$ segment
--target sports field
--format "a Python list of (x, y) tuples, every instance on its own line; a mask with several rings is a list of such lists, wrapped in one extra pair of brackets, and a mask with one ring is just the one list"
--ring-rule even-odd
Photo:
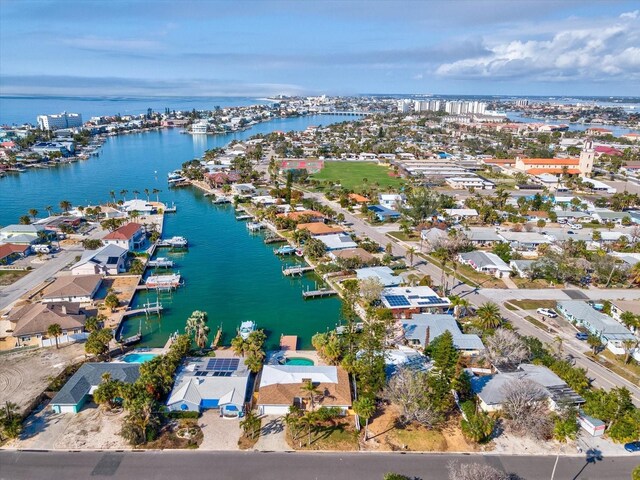
[[(318, 173), (310, 177), (317, 180), (327, 180), (340, 183), (344, 187), (358, 192), (368, 185), (373, 185), (377, 183), (382, 187), (397, 187), (403, 184), (403, 180), (398, 177), (393, 177), (389, 175), (390, 169), (372, 162), (325, 161), (324, 168)], [(367, 178), (367, 184), (362, 180)]]

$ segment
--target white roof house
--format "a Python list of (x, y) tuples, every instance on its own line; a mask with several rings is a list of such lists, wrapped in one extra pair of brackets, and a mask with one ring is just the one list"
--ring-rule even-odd
[(386, 208), (393, 210), (397, 210), (399, 206), (402, 206), (406, 200), (405, 194), (380, 194), (378, 200), (379, 200), (379, 204)]
[(402, 277), (396, 276), (391, 268), (384, 266), (379, 266), (377, 267), (372, 267), (357, 269), (355, 270), (358, 280), (361, 280), (369, 278), (377, 278), (383, 286), (388, 287), (398, 286), (402, 281)]
[(381, 297), (382, 304), (393, 311), (395, 316), (400, 316), (408, 312), (415, 313), (424, 313), (428, 312), (439, 311), (450, 307), (451, 303), (449, 299), (440, 297), (429, 286), (419, 286), (415, 287), (390, 287), (383, 290)]
[(185, 411), (196, 411), (220, 408), (226, 417), (237, 417), (243, 409), (247, 392), (247, 386), (250, 373), (245, 364), (244, 359), (236, 357), (226, 358), (220, 357), (210, 358), (189, 358), (186, 364), (178, 373), (174, 386), (167, 402), (167, 406), (170, 410)]
[(512, 270), (502, 259), (495, 254), (490, 252), (476, 251), (466, 252), (458, 254), (458, 260), (463, 264), (471, 266), (475, 270), (479, 272), (496, 276), (497, 278), (501, 278), (504, 276), (509, 276)]
[(111, 275), (116, 275), (125, 271), (125, 264), (128, 253), (128, 249), (115, 245), (112, 244), (104, 246), (97, 250), (85, 251), (79, 261), (70, 268), (73, 275), (90, 275), (94, 274)]
[(358, 246), (356, 242), (355, 243), (349, 234), (343, 233), (324, 235), (317, 237), (317, 238), (324, 243), (328, 251), (355, 248)]

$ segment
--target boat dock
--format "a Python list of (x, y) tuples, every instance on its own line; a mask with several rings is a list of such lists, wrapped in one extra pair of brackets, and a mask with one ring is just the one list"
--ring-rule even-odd
[(303, 299), (308, 299), (328, 297), (332, 296), (337, 295), (337, 291), (329, 288), (324, 288), (316, 290), (307, 290), (302, 292)]
[(258, 232), (264, 228), (263, 224), (259, 222), (249, 222), (246, 224), (246, 228), (251, 232)]
[(297, 336), (293, 335), (286, 335), (282, 334), (280, 340), (280, 351), (297, 351)]
[(174, 262), (171, 260), (165, 257), (160, 257), (155, 260), (151, 260), (146, 264), (150, 267), (157, 268), (171, 268), (174, 266)]
[(264, 244), (281, 243), (286, 242), (286, 239), (277, 235), (271, 235), (267, 234), (264, 239)]
[(254, 217), (252, 215), (248, 214), (243, 214), (245, 215), (239, 215), (234, 218), (239, 221), (248, 220), (252, 220)]
[(288, 276), (293, 276), (300, 275), (300, 276), (307, 272), (313, 271), (315, 267), (309, 266), (291, 266), (287, 267), (283, 267), (282, 271), (283, 275)]
[(290, 245), (285, 245), (273, 251), (277, 255), (289, 255), (296, 254), (297, 256), (297, 249), (294, 247)]
[(159, 301), (154, 303), (147, 303), (141, 308), (129, 310), (124, 312), (122, 316), (123, 319), (127, 317), (143, 314), (147, 315), (152, 314), (159, 314), (163, 310), (163, 306)]

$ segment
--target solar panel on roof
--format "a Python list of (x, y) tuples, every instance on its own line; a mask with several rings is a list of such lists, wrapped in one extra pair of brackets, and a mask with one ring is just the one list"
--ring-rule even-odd
[(390, 296), (385, 296), (385, 298), (389, 304), (389, 305), (393, 307), (402, 306), (408, 306), (411, 304), (410, 303), (404, 296), (400, 295), (388, 295)]
[(212, 358), (214, 359), (209, 359), (206, 366), (206, 370), (210, 371), (221, 372), (232, 372), (238, 369), (239, 363), (239, 359), (235, 358)]

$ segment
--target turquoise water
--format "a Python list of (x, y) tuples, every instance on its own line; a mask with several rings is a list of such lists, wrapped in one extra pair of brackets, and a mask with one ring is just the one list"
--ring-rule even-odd
[[(124, 336), (136, 333), (142, 321), (143, 346), (163, 346), (171, 333), (183, 330), (186, 320), (193, 310), (203, 310), (208, 313), (212, 339), (218, 327), (223, 326), (223, 343), (229, 343), (241, 321), (252, 320), (268, 334), (268, 348), (276, 348), (281, 334), (298, 335), (300, 348), (311, 348), (311, 335), (334, 327), (339, 320), (340, 302), (336, 297), (305, 301), (300, 293), (308, 286), (313, 288), (318, 279), (312, 276), (291, 279), (281, 274), (282, 265), (298, 261), (292, 258), (280, 259), (273, 254), (274, 245), (264, 245), (261, 235), (248, 234), (244, 222), (236, 222), (232, 206), (216, 206), (198, 190), (190, 188), (168, 189), (165, 174), (179, 167), (184, 161), (198, 157), (208, 148), (227, 145), (233, 139), (245, 139), (256, 133), (268, 133), (274, 130), (302, 130), (309, 126), (345, 121), (345, 117), (333, 117), (328, 115), (277, 120), (260, 124), (250, 130), (230, 135), (198, 137), (182, 134), (177, 129), (110, 137), (103, 146), (99, 157), (56, 168), (31, 170), (19, 175), (10, 175), (0, 180), (0, 225), (14, 223), (32, 207), (44, 212), (47, 205), (57, 205), (63, 198), (77, 205), (109, 201), (109, 191), (129, 190), (128, 199), (134, 190), (161, 188), (160, 201), (177, 203), (179, 213), (165, 215), (164, 236), (183, 235), (189, 240), (190, 248), (187, 253), (173, 254), (161, 249), (161, 255), (171, 257), (177, 264), (175, 269), (183, 275), (187, 285), (160, 299), (166, 309), (160, 318), (133, 318), (124, 324)], [(136, 297), (134, 307), (149, 300), (155, 301), (157, 295), (144, 293)]]
[(312, 366), (314, 365), (314, 361), (310, 359), (302, 357), (289, 357), (285, 362), (286, 365), (297, 366)]
[(157, 356), (157, 354), (151, 353), (131, 353), (124, 355), (121, 360), (126, 363), (144, 363), (152, 359)]

